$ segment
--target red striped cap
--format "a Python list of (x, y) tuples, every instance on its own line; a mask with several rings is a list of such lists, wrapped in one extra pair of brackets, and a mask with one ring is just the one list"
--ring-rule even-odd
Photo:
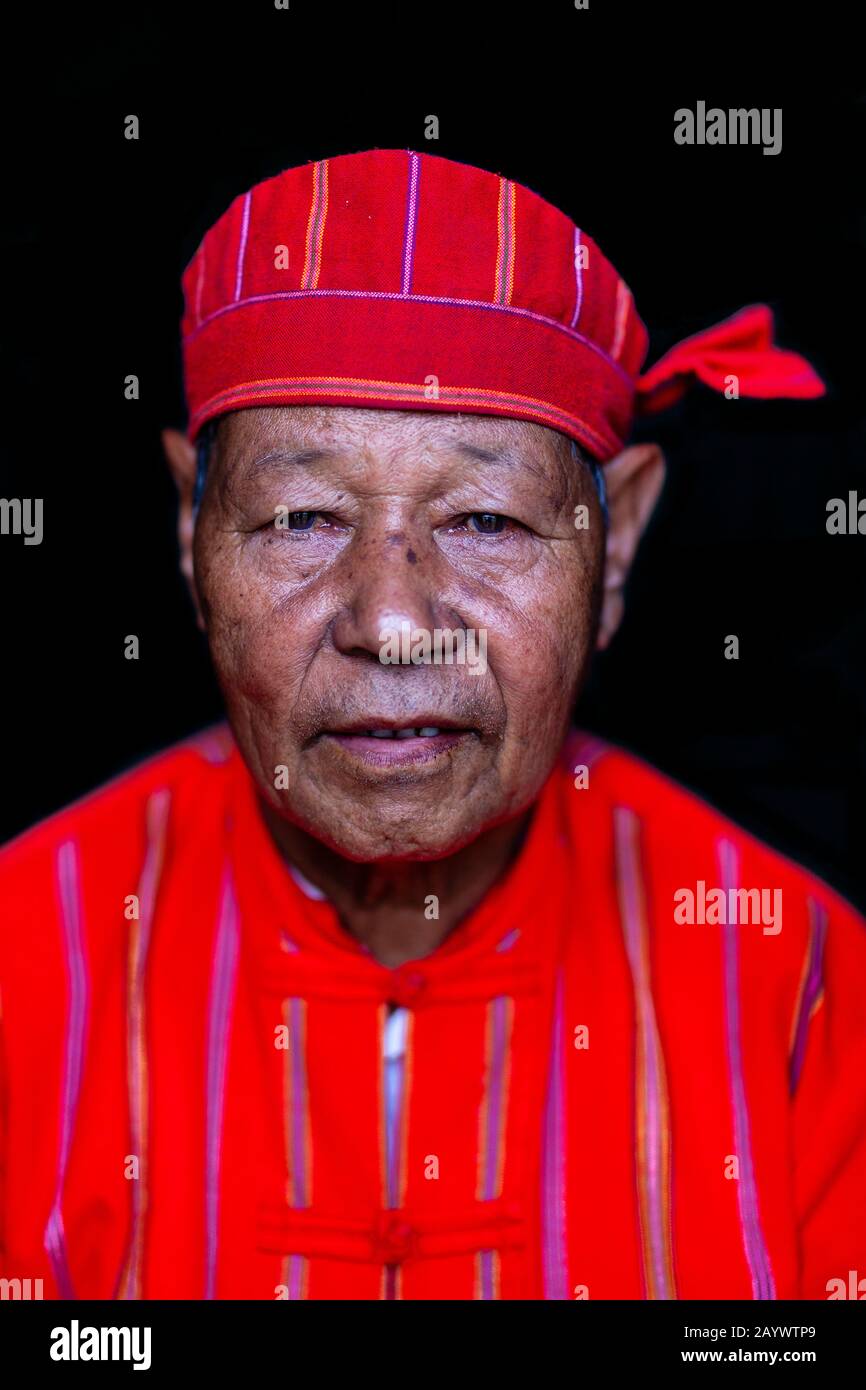
[[(590, 237), (554, 206), (508, 178), (436, 156), (403, 150), (374, 150), (324, 160), (287, 170), (237, 198), (207, 234), (184, 274), (183, 356), (191, 438), (212, 418), (246, 406), (314, 404), (493, 415), (539, 422), (570, 436), (601, 462), (618, 453), (629, 435), (648, 339), (628, 287)], [(745, 372), (760, 380), (754, 394), (820, 394), (823, 387), (802, 359), (771, 348), (772, 317), (763, 309), (757, 329), (753, 320), (714, 332), (708, 366), (703, 334), (653, 368), (652, 395), (656, 401), (673, 397), (692, 376), (713, 386), (727, 364), (718, 357), (720, 337), (729, 353), (739, 345)]]

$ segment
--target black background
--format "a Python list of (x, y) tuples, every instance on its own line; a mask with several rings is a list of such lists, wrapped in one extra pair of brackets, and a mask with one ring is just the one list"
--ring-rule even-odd
[[(670, 478), (632, 580), (627, 619), (610, 652), (598, 660), (578, 714), (582, 723), (635, 750), (866, 906), (866, 602), (866, 537), (826, 534), (827, 500), (866, 490), (866, 416), (864, 412), (864, 92), (840, 70), (855, 35), (828, 29), (830, 10), (727, 6), (709, 14), (685, 6), (552, 3), (526, 5), (330, 5), (293, 0), (287, 12), (259, 2), (71, 14), (42, 9), (8, 46), (5, 122), (3, 496), (44, 498), (44, 544), (2, 536), (4, 671), (2, 838), (8, 837), (161, 747), (220, 716), (220, 701), (177, 569), (172, 490), (160, 455), (159, 428), (185, 423), (179, 377), (180, 274), (206, 228), (241, 190), (289, 165), (373, 146), (422, 149), (506, 173), (560, 206), (593, 236), (629, 283), (651, 334), (650, 362), (679, 338), (756, 301), (775, 308), (778, 340), (811, 359), (831, 389), (819, 403), (722, 401), (703, 391), (636, 433), (664, 445)], [(764, 157), (759, 147), (678, 147), (672, 138), (676, 108), (782, 107), (782, 154)], [(140, 377), (141, 400), (124, 400), (124, 377)], [(124, 637), (139, 635), (141, 659), (124, 660)], [(740, 660), (723, 658), (726, 635), (739, 635)], [(124, 139), (126, 115), (140, 117), (140, 140)], [(424, 140), (427, 115), (439, 116), (440, 140)]]

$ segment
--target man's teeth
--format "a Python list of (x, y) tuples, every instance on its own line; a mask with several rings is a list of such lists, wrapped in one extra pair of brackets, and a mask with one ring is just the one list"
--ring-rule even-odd
[(407, 728), (396, 730), (378, 730), (374, 729), (369, 731), (369, 736), (384, 739), (392, 738), (403, 739), (418, 737), (432, 737), (438, 735), (440, 731), (437, 727), (426, 726), (419, 728)]

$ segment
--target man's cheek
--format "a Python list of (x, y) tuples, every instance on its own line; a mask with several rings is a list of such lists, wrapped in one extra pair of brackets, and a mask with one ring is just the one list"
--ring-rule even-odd
[(582, 621), (573, 602), (558, 609), (527, 609), (501, 633), (490, 633), (488, 644), (489, 664), (510, 704), (516, 704), (528, 718), (539, 719), (552, 708), (568, 702), (589, 653), (590, 624)]
[(208, 631), (211, 654), (226, 694), (242, 694), (255, 700), (269, 700), (284, 684), (284, 674), (280, 668), (285, 660), (286, 647), (272, 621), (257, 612), (253, 604), (243, 607), (213, 604)]

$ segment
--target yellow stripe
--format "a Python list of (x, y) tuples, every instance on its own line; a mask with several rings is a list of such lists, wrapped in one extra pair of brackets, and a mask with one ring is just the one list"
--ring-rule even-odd
[(495, 301), (499, 303), (511, 304), (514, 277), (516, 186), (512, 181), (500, 177), (497, 219), (497, 252), (495, 278)]
[(318, 286), (321, 262), (321, 253), (324, 229), (328, 208), (328, 160), (315, 163), (313, 167), (313, 194), (309, 211), (305, 242), (305, 262), (301, 279), (301, 289), (314, 289)]

